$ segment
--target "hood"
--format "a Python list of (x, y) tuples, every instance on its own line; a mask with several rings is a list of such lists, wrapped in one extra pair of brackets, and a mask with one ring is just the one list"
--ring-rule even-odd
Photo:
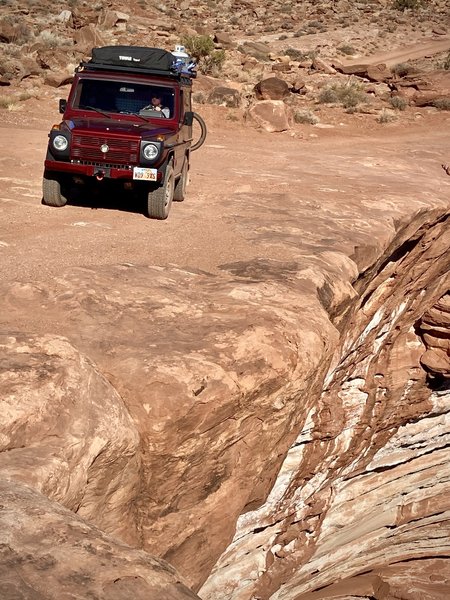
[(145, 136), (153, 136), (160, 135), (169, 136), (174, 133), (173, 129), (149, 122), (137, 122), (126, 120), (120, 121), (115, 119), (99, 118), (75, 118), (64, 121), (64, 125), (73, 132), (81, 132), (95, 134), (115, 134)]

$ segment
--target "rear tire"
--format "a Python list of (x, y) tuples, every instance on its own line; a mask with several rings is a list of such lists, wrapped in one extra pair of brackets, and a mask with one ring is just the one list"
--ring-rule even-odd
[(166, 168), (163, 184), (159, 187), (149, 192), (147, 198), (147, 217), (162, 220), (167, 219), (168, 218), (174, 195), (174, 173), (172, 164), (170, 162)]
[(62, 190), (61, 181), (61, 176), (54, 173), (50, 173), (46, 171), (43, 177), (43, 196), (42, 203), (49, 206), (56, 207), (61, 207), (66, 205), (68, 199)]
[(185, 198), (186, 192), (186, 188), (189, 182), (189, 160), (187, 156), (184, 161), (180, 177), (175, 184), (173, 200), (177, 202), (182, 202)]

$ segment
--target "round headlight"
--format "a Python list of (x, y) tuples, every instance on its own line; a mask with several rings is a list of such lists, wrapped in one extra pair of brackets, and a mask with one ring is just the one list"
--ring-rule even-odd
[(143, 149), (143, 153), (144, 157), (148, 160), (152, 160), (156, 158), (158, 156), (159, 150), (157, 146), (153, 144), (147, 144)]
[(66, 150), (68, 146), (68, 142), (67, 138), (61, 135), (57, 135), (53, 140), (53, 145), (56, 150), (62, 151)]

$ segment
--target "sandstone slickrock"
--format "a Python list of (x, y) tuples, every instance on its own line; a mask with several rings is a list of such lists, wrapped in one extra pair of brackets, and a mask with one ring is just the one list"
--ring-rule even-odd
[[(448, 217), (435, 219), (431, 227), (420, 218), (401, 231), (397, 239), (355, 285), (361, 296), (338, 326), (345, 334), (327, 378), (321, 401), (307, 414), (303, 430), (290, 450), (267, 502), (260, 509), (241, 515), (234, 539), (200, 593), (203, 598), (212, 600), (225, 591), (227, 598), (238, 599), (262, 598), (309, 600), (323, 598), (362, 597), (421, 599), (423, 590), (436, 600), (447, 598), (450, 579), (450, 561), (441, 559), (450, 551), (450, 502), (446, 493), (450, 480), (448, 444), (450, 439), (450, 391), (447, 385), (431, 384), (421, 364), (424, 347), (416, 329), (417, 323), (438, 321), (444, 325), (450, 281), (450, 229)], [(381, 566), (387, 553), (390, 557), (388, 568)], [(363, 573), (372, 575), (364, 581), (358, 578)]]
[(4, 600), (44, 600), (62, 598), (81, 600), (92, 598), (115, 600), (147, 600), (152, 599), (177, 600), (200, 599), (185, 585), (172, 567), (163, 561), (151, 557), (146, 553), (129, 547), (102, 532), (60, 505), (50, 501), (35, 490), (17, 481), (6, 481), (0, 477), (0, 597)]

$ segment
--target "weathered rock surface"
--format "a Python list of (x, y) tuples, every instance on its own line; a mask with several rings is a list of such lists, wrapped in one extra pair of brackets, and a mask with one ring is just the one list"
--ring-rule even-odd
[(423, 73), (406, 77), (393, 83), (393, 88), (402, 93), (406, 88), (412, 90), (407, 96), (418, 106), (433, 105), (440, 102), (446, 102), (450, 107), (450, 71), (436, 71), (432, 73)]
[[(397, 239), (355, 285), (361, 297), (338, 323), (343, 336), (320, 401), (306, 414), (303, 430), (291, 448), (267, 502), (260, 509), (241, 515), (234, 539), (200, 593), (203, 598), (215, 599), (220, 592), (233, 599), (265, 598), (310, 600), (322, 598), (363, 597), (420, 599), (426, 596), (443, 600), (449, 595), (450, 561), (442, 560), (449, 553), (450, 505), (446, 492), (450, 479), (448, 443), (450, 439), (450, 389), (442, 380), (430, 381), (426, 374), (447, 375), (450, 367), (450, 353), (442, 351), (438, 367), (432, 367), (424, 358), (428, 353), (415, 327), (423, 321), (425, 331), (430, 325), (447, 349), (450, 332), (448, 325), (448, 290), (450, 286), (450, 229), (448, 217), (436, 219), (431, 229), (419, 219), (403, 230)], [(390, 566), (384, 567), (388, 554)]]
[(144, 552), (128, 547), (102, 532), (57, 503), (50, 501), (35, 490), (17, 481), (5, 481), (2, 476), (0, 480), (0, 595), (3, 600), (44, 600), (62, 598), (81, 600), (92, 598), (108, 600), (147, 600), (152, 599), (185, 600), (198, 598), (182, 581), (172, 567), (163, 561), (151, 557)]
[(248, 109), (247, 114), (250, 119), (265, 130), (269, 132), (281, 132), (289, 129), (289, 124), (288, 115), (285, 104), (279, 100), (263, 100), (256, 103)]
[[(75, 511), (79, 505), (70, 498), (88, 497), (86, 517), (94, 524), (125, 539), (130, 523), (136, 523), (143, 548), (180, 567), (196, 590), (238, 521), (236, 536), (200, 592), (201, 598), (299, 598), (330, 585), (331, 599), (337, 578), (352, 595), (382, 589), (395, 593), (406, 575), (417, 588), (436, 589), (436, 568), (446, 577), (442, 559), (449, 530), (446, 489), (450, 475), (447, 450), (449, 401), (447, 389), (432, 389), (420, 361), (425, 349), (414, 328), (421, 318), (429, 324), (445, 306), (449, 284), (449, 216), (439, 211), (419, 214), (411, 224), (400, 229), (395, 239), (354, 284), (360, 300), (350, 303), (349, 288), (341, 287), (353, 272), (348, 264), (342, 283), (337, 279), (320, 290), (295, 269), (268, 271), (269, 278), (249, 280), (231, 282), (185, 271), (129, 266), (73, 271), (46, 288), (16, 284), (3, 297), (8, 321), (19, 323), (32, 307), (40, 306), (43, 332), (54, 326), (95, 363), (95, 367), (61, 338), (9, 335), (3, 341), (7, 368), (2, 379), (2, 394), (9, 404), (16, 450), (5, 454), (0, 469), (9, 479), (27, 482)], [(69, 450), (72, 463), (66, 472), (81, 473), (71, 492), (54, 460)], [(74, 444), (74, 428), (96, 450)], [(416, 568), (415, 558), (429, 560), (429, 573)], [(129, 474), (136, 472), (136, 460), (142, 460), (139, 486)], [(388, 550), (396, 565), (378, 567)], [(30, 479), (29, 467), (38, 456), (43, 462)], [(322, 398), (319, 392), (332, 355), (332, 362)], [(291, 446), (281, 471), (276, 480), (279, 462)], [(41, 398), (47, 398), (48, 415), (42, 411)], [(137, 430), (142, 450), (136, 457)], [(115, 430), (114, 424), (122, 422), (129, 427)], [(71, 417), (68, 406), (84, 419)], [(266, 492), (276, 478), (275, 484), (266, 502)], [(37, 417), (25, 419), (38, 406)], [(338, 329), (343, 333), (338, 352)], [(106, 442), (119, 438), (114, 447)]]
[(269, 77), (257, 83), (254, 89), (257, 99), (262, 100), (281, 100), (289, 95), (289, 87), (287, 83), (283, 80), (276, 77)]

